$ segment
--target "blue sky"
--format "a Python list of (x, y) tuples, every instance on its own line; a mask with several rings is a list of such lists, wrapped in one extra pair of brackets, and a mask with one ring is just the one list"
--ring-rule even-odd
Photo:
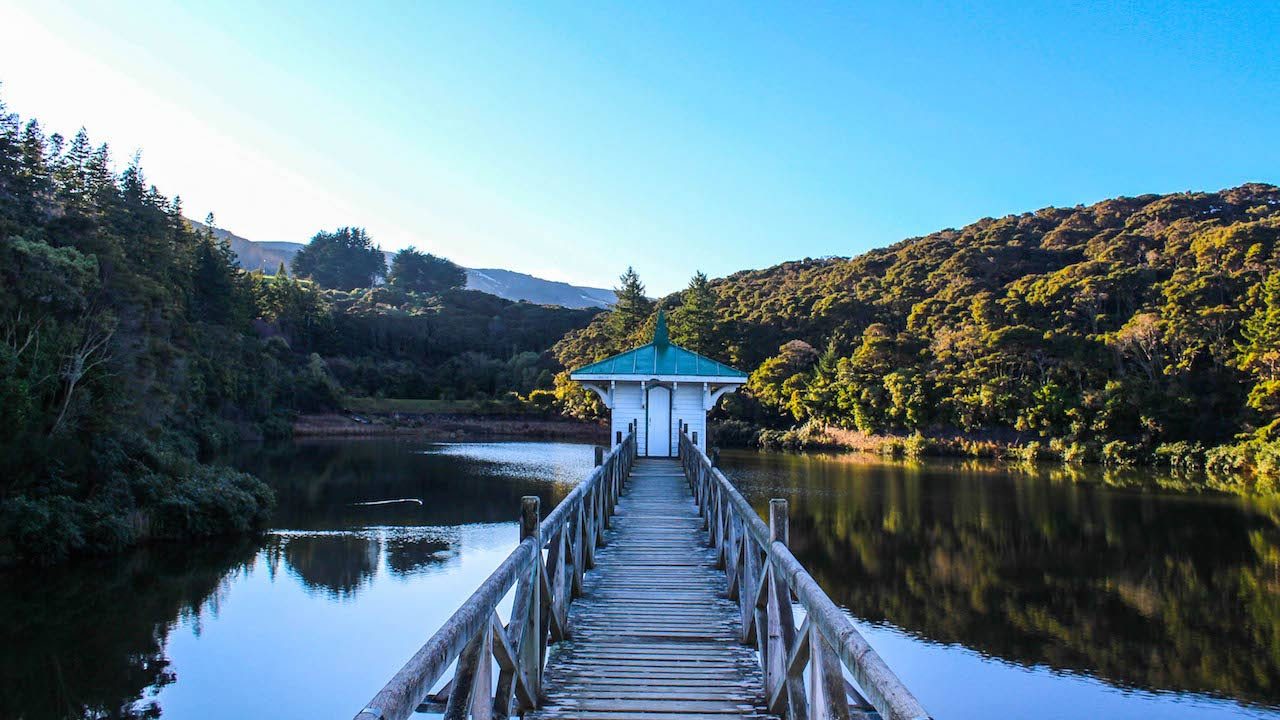
[(1247, 181), (1280, 182), (1280, 3), (1223, 2), (746, 4), (742, 3), (185, 3), (6, 2), (0, 6), (0, 94), (11, 109), (68, 135), (84, 124), (94, 139), (110, 141), (120, 163), (140, 149), (149, 178), (168, 194), (182, 194), (189, 216), (215, 211), (219, 225), (252, 239), (304, 241), (320, 228), (362, 224), (386, 250), (414, 244), (472, 267), (498, 266), (583, 284), (610, 286), (630, 263), (656, 295), (680, 288), (697, 268), (714, 276), (808, 256), (848, 255), (978, 218), (1142, 193), (1223, 188)]

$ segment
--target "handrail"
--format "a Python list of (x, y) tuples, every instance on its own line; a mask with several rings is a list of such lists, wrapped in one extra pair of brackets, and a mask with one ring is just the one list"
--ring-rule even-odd
[[(583, 573), (594, 564), (595, 549), (604, 544), (604, 533), (636, 456), (635, 428), (603, 459), (597, 453), (598, 467), (568, 494), (544, 520), (539, 519), (539, 500), (535, 495), (522, 498), (520, 544), (354, 718), (358, 720), (405, 720), (418, 708), (444, 713), (446, 718), (482, 717), (503, 718), (537, 708), (548, 644), (567, 638), (568, 605), (582, 592)], [(516, 589), (509, 622), (503, 625), (496, 608), (514, 585)], [(456, 658), (457, 664), (453, 677), (438, 693), (428, 694)], [(499, 671), (495, 688), (492, 667), (496, 659)]]
[[(756, 644), (764, 674), (768, 710), (790, 720), (847, 720), (852, 710), (876, 710), (883, 720), (929, 720), (929, 714), (788, 549), (787, 500), (771, 499), (769, 524), (765, 524), (737, 489), (684, 432), (680, 434), (679, 455), (720, 565), (728, 575), (730, 599), (738, 600), (742, 621), (742, 641)], [(797, 630), (792, 613), (793, 596), (806, 611), (802, 625)], [(857, 685), (847, 682), (842, 668), (847, 668)]]

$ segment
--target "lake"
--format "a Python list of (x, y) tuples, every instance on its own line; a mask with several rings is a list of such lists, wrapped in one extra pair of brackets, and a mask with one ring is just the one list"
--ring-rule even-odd
[[(790, 500), (792, 545), (797, 555), (937, 718), (1037, 717), (1042, 718), (1280, 718), (1280, 505), (1274, 502), (1169, 491), (1139, 474), (1119, 478), (1086, 472), (1080, 477), (971, 462), (888, 463), (847, 455), (725, 452), (721, 465), (759, 510), (774, 496)], [(352, 716), (515, 546), (519, 497), (538, 494), (546, 514), (593, 466), (590, 445), (554, 443), (433, 443), (417, 440), (360, 439), (299, 443), (256, 454), (241, 463), (275, 485), (280, 501), (271, 532), (260, 540), (154, 545), (117, 557), (76, 562), (49, 571), (0, 574), (0, 718), (344, 718)], [(370, 506), (357, 503), (398, 499), (424, 501)]]

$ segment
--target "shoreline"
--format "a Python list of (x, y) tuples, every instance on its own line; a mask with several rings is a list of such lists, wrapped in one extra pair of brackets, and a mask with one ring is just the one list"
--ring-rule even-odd
[(595, 442), (608, 442), (608, 430), (604, 425), (560, 418), (526, 417), (515, 415), (480, 415), (437, 413), (410, 414), (406, 413), (366, 414), (346, 413), (312, 413), (299, 415), (292, 424), (294, 439), (333, 437), (381, 437), (412, 436), (454, 440), (502, 437), (553, 440), (579, 440)]

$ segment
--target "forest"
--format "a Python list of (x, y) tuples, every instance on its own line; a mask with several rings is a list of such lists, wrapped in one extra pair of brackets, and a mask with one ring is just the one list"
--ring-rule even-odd
[(0, 562), (51, 563), (82, 552), (109, 552), (147, 539), (249, 532), (264, 525), (273, 506), (273, 491), (256, 477), (228, 468), (223, 458), (239, 444), (288, 435), (296, 412), (337, 410), (346, 396), (432, 398), (494, 404), (507, 411), (548, 410), (556, 363), (546, 350), (567, 331), (584, 326), (598, 312), (517, 303), (461, 288), (466, 276), (454, 263), (410, 248), (397, 254), (389, 267), (364, 230), (350, 227), (318, 233), (292, 268), (272, 276), (242, 271), (229, 247), (206, 228), (197, 232), (185, 218), (179, 197), (168, 198), (147, 182), (137, 156), (117, 173), (107, 144), (93, 144), (83, 129), (69, 139), (0, 107), (0, 426), (0, 464)]
[(751, 373), (746, 390), (727, 397), (716, 412), (715, 443), (781, 448), (860, 447), (909, 456), (933, 453), (1124, 465), (1159, 462), (1179, 470), (1207, 470), (1215, 488), (1270, 493), (1280, 485), (1280, 188), (1253, 183), (1222, 191), (1150, 195), (982, 220), (848, 258), (807, 259), (712, 279), (698, 272), (682, 292), (652, 300), (634, 270), (622, 275), (616, 305), (606, 312), (534, 305), (463, 289), (466, 274), (448, 259), (407, 247), (389, 263), (360, 226), (323, 230), (275, 275), (244, 271), (210, 219), (197, 227), (184, 218), (182, 203), (148, 184), (137, 156), (118, 172), (107, 144), (93, 144), (83, 129), (69, 139), (0, 107), (0, 457), (0, 561), (53, 562), (77, 553), (111, 551), (145, 539), (248, 532), (265, 524), (274, 500), (266, 484), (223, 463), (228, 451), (243, 443), (288, 436), (297, 413), (339, 411), (352, 399), (420, 399), (451, 407), (599, 419), (603, 411), (595, 397), (568, 380), (568, 369), (647, 341), (659, 309), (669, 314), (671, 340)]
[[(1222, 191), (1143, 196), (993, 218), (911, 239), (855, 257), (807, 259), (711, 280), (696, 274), (686, 290), (653, 302), (645, 298), (639, 277), (624, 275), (618, 307), (557, 343), (556, 355), (567, 368), (598, 359), (644, 339), (658, 308), (669, 313), (673, 341), (752, 373), (747, 389), (721, 403), (717, 443), (785, 447), (870, 445), (904, 455), (935, 453), (1115, 464), (1163, 463), (1179, 469), (1209, 468), (1225, 485), (1272, 492), (1280, 476), (1280, 187), (1248, 184)], [(594, 399), (560, 377), (558, 392), (568, 411), (586, 416), (598, 411)]]

